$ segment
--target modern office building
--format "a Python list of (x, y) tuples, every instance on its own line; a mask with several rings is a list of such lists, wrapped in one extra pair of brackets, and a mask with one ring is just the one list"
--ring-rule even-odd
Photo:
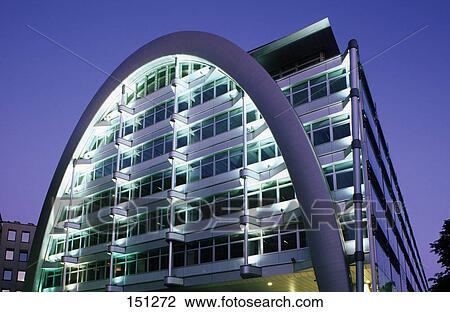
[(324, 20), (248, 52), (216, 35), (200, 32), (177, 32), (151, 41), (127, 58), (104, 83), (85, 110), (66, 147), (50, 186), (39, 221), (27, 286), (31, 291), (150, 291), (155, 290), (200, 291), (423, 291), (427, 289), (426, 279), (393, 165), (363, 69), (359, 62), (359, 47), (354, 39), (341, 53), (328, 20)]
[(29, 256), (33, 238), (36, 227), (33, 223), (23, 224), (16, 221), (15, 222), (3, 221), (0, 214), (0, 270), (1, 274), (0, 285), (1, 292), (19, 291), (23, 291), (28, 264)]

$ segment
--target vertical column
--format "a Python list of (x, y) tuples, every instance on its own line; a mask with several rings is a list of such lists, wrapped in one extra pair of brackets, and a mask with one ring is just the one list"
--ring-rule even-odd
[[(366, 204), (367, 232), (368, 232), (369, 246), (370, 261), (371, 271), (371, 292), (377, 292), (378, 278), (377, 274), (376, 261), (377, 255), (375, 245), (375, 240), (372, 223), (374, 220), (372, 217), (372, 203), (370, 189), (371, 188), (370, 181), (368, 175), (367, 161), (368, 157), (367, 142), (367, 137), (362, 115), (362, 107), (364, 107), (364, 102), (365, 100), (364, 95), (361, 91), (360, 96), (360, 109), (359, 114), (361, 122), (361, 137), (362, 147), (361, 151), (362, 155), (363, 172), (362, 179), (364, 184)], [(363, 85), (360, 89), (364, 89)]]
[[(109, 250), (110, 254), (109, 280), (108, 289), (112, 289), (113, 284), (112, 282), (114, 270), (114, 264), (113, 266), (114, 258), (114, 254), (113, 250)], [(115, 242), (115, 236), (116, 218), (115, 213), (111, 214), (112, 220), (111, 242), (110, 246), (114, 246)], [(122, 138), (123, 134), (123, 112), (119, 107), (119, 130), (117, 139)], [(120, 169), (121, 144), (117, 144), (117, 148), (116, 167), (115, 169), (117, 173)], [(118, 183), (118, 179), (115, 179), (114, 205), (114, 208), (116, 208), (118, 204), (118, 196), (119, 198), (118, 190), (119, 186)], [(122, 85), (122, 91), (121, 96), (120, 105), (125, 105), (126, 101), (125, 85)]]
[[(75, 174), (75, 162), (76, 161), (72, 160), (72, 169), (70, 189), (69, 202), (66, 213), (66, 221), (69, 221), (70, 216), (70, 212), (73, 202), (73, 193)], [(68, 252), (69, 234), (69, 228), (65, 226), (65, 237), (64, 252), (64, 256), (67, 256)], [(62, 289), (64, 292), (65, 288), (66, 282), (67, 264), (65, 260), (63, 263), (62, 285)]]
[(360, 117), (359, 90), (359, 64), (358, 45), (356, 39), (349, 40), (348, 46), (350, 59), (350, 85), (351, 89), (350, 93), (352, 122), (351, 126), (352, 132), (353, 166), (354, 193), (353, 196), (355, 227), (355, 254), (354, 254), (356, 266), (356, 292), (364, 292), (364, 262), (363, 239), (362, 216), (362, 206), (363, 198), (361, 190), (361, 184), (362, 180), (361, 173), (361, 147), (360, 132), (361, 122)]
[[(174, 210), (174, 199), (172, 197), (169, 204), (169, 232), (172, 233), (175, 220), (174, 215), (175, 217)], [(172, 270), (173, 268), (173, 240), (168, 241), (169, 246), (168, 265), (168, 276), (171, 277), (173, 276)], [(176, 166), (174, 158), (171, 165), (171, 190), (175, 189), (176, 185)], [(172, 151), (175, 151), (177, 147), (176, 136), (177, 126), (177, 122), (176, 120), (173, 121), (172, 138)], [(178, 114), (178, 106), (177, 85), (176, 81), (174, 84), (174, 114)], [(175, 80), (179, 77), (179, 70), (178, 65), (177, 58), (175, 58)]]
[[(249, 227), (248, 218), (249, 214), (248, 207), (248, 181), (246, 176), (243, 176), (243, 205), (244, 225), (243, 223), (244, 229), (244, 247), (243, 245), (244, 266), (249, 266), (248, 259), (248, 245)], [(245, 94), (242, 90), (242, 115), (243, 137), (243, 169), (247, 169), (247, 122), (245, 98)]]
[(253, 172), (247, 168), (248, 163), (247, 156), (247, 145), (248, 141), (247, 132), (247, 113), (245, 97), (245, 94), (242, 90), (242, 115), (243, 137), (243, 153), (242, 162), (243, 168), (241, 169), (240, 176), (243, 180), (243, 214), (240, 218), (240, 223), (243, 227), (244, 233), (244, 241), (243, 252), (244, 264), (240, 268), (240, 274), (242, 278), (260, 277), (262, 272), (261, 268), (251, 264), (249, 264), (249, 230), (250, 224), (258, 224), (255, 219), (250, 217), (248, 203), (248, 178), (252, 176), (254, 179), (257, 175), (259, 180), (259, 173)]
[(174, 205), (175, 203), (175, 198), (185, 200), (184, 194), (175, 191), (176, 183), (176, 158), (182, 157), (185, 162), (185, 157), (183, 157), (176, 151), (177, 145), (176, 138), (176, 134), (178, 127), (179, 120), (178, 116), (179, 107), (178, 109), (179, 78), (180, 77), (179, 72), (178, 59), (175, 57), (175, 76), (172, 82), (174, 89), (174, 109), (173, 115), (171, 118), (173, 128), (172, 133), (173, 140), (172, 145), (172, 150), (169, 154), (169, 159), (171, 159), (171, 188), (168, 192), (167, 196), (169, 201), (169, 230), (166, 234), (166, 240), (169, 246), (168, 267), (168, 276), (165, 277), (164, 284), (169, 287), (176, 287), (183, 286), (184, 282), (183, 278), (174, 276), (173, 271), (174, 258), (173, 253), (173, 245), (175, 241), (184, 242), (184, 235), (174, 231), (175, 217)]

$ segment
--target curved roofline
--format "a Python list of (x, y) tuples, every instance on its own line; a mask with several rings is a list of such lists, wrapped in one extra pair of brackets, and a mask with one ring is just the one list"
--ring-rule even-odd
[(325, 206), (317, 207), (317, 202), (326, 203), (332, 210), (330, 193), (317, 158), (303, 127), (296, 113), (273, 79), (259, 63), (237, 45), (219, 36), (205, 32), (185, 31), (169, 34), (153, 40), (136, 51), (121, 64), (102, 85), (87, 107), (72, 134), (58, 164), (45, 199), (34, 240), (30, 261), (33, 265), (29, 271), (26, 286), (27, 290), (37, 290), (37, 273), (41, 266), (42, 243), (50, 228), (49, 219), (52, 214), (53, 200), (56, 196), (66, 170), (85, 131), (105, 100), (129, 75), (142, 66), (159, 58), (170, 55), (183, 54), (195, 56), (206, 60), (222, 69), (237, 82), (250, 97), (266, 121), (282, 153), (296, 192), (298, 200), (304, 211), (304, 216), (310, 221), (312, 214), (316, 230), (308, 231), (309, 248), (318, 286), (320, 291), (351, 291), (351, 286), (343, 245), (334, 212), (319, 214)]

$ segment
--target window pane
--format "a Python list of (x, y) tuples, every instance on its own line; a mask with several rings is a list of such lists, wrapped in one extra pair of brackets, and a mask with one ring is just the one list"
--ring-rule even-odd
[(296, 233), (291, 233), (287, 234), (281, 235), (281, 250), (285, 250), (296, 249), (297, 247), (296, 237)]
[(8, 234), (7, 239), (9, 241), (15, 241), (16, 239), (16, 231), (14, 230), (8, 230)]
[(243, 167), (242, 166), (242, 155), (238, 154), (230, 157), (230, 171), (235, 169)]
[(258, 238), (257, 240), (253, 240), (249, 241), (248, 246), (248, 248), (249, 256), (256, 255), (260, 253), (259, 251), (260, 245), (260, 241)]
[(187, 251), (187, 265), (193, 265), (198, 264), (198, 249), (193, 249), (195, 250), (191, 250)]
[(264, 237), (263, 240), (263, 253), (277, 252), (278, 250), (278, 236), (271, 236), (269, 237)]
[(14, 250), (10, 249), (7, 249), (5, 253), (5, 260), (10, 260), (8, 261), (14, 260)]
[(248, 195), (248, 203), (249, 209), (256, 208), (260, 206), (259, 199), (259, 194)]
[(187, 96), (182, 96), (178, 98), (178, 112), (181, 112), (188, 109), (189, 105), (189, 97)]
[(28, 261), (28, 252), (26, 251), (20, 251), (19, 256), (19, 260), (20, 262), (24, 262)]
[(327, 175), (326, 178), (328, 185), (330, 190), (332, 191), (334, 190), (333, 175)]
[(318, 145), (329, 142), (330, 140), (330, 130), (329, 128), (325, 128), (323, 129), (317, 130), (313, 132), (314, 145)]
[(320, 83), (320, 82), (324, 82), (326, 79), (326, 75), (324, 74), (320, 76), (310, 80), (310, 85), (314, 85)]
[[(231, 129), (238, 128), (236, 127), (242, 126), (242, 118), (241, 114), (237, 114), (237, 115), (230, 116), (230, 128)], [(233, 113), (229, 114), (231, 115)]]
[(199, 87), (198, 89), (193, 91), (192, 93), (191, 102), (191, 107), (194, 107), (200, 104), (201, 104), (201, 90)]
[(288, 186), (286, 187), (280, 188), (280, 202), (294, 199), (295, 198), (295, 194), (293, 186)]
[(307, 103), (308, 101), (308, 89), (292, 94), (292, 102), (293, 106), (296, 106)]
[(323, 97), (327, 95), (327, 92), (326, 83), (321, 83), (321, 84), (311, 87), (311, 100), (314, 100)]
[(203, 94), (203, 102), (209, 101), (210, 100), (214, 98), (214, 88), (210, 88), (210, 89), (204, 91)]
[(212, 247), (207, 247), (209, 248), (204, 248), (200, 249), (201, 256), (200, 257), (200, 263), (212, 262)]
[(208, 163), (204, 165), (202, 163), (201, 174), (202, 179), (205, 178), (211, 177), (213, 174), (213, 163)]
[(302, 82), (292, 87), (292, 92), (296, 92), (300, 90), (304, 90), (308, 86), (308, 82), (306, 81), (304, 82)]
[(342, 90), (346, 88), (347, 87), (346, 78), (345, 76), (336, 79), (330, 80), (329, 85), (330, 89), (330, 93), (334, 93)]
[(275, 157), (275, 145), (270, 145), (261, 149), (261, 161), (262, 161)]
[(12, 279), (12, 270), (4, 269), (3, 274), (3, 280), (7, 281), (11, 281)]
[(228, 244), (224, 244), (226, 245), (220, 245), (215, 247), (215, 261), (225, 260), (228, 259)]
[(228, 123), (227, 114), (223, 114), (221, 115), (216, 117), (215, 120), (215, 135), (217, 135), (227, 131)]
[(272, 190), (263, 191), (262, 194), (262, 205), (264, 206), (271, 205), (275, 203), (276, 203), (277, 198), (276, 193), (276, 189), (272, 189)]
[(348, 171), (346, 172), (341, 172), (336, 174), (337, 186), (338, 189), (344, 188), (348, 187), (353, 186), (353, 171)]
[(336, 140), (349, 136), (350, 136), (350, 124), (348, 123), (346, 124), (339, 125), (337, 126), (333, 126), (333, 139)]
[(248, 151), (247, 155), (247, 159), (248, 165), (255, 163), (257, 163), (259, 161), (258, 154), (259, 150), (257, 149), (252, 150)]
[(202, 127), (202, 140), (206, 139), (213, 136), (214, 134), (214, 129), (213, 120), (211, 120), (209, 121), (203, 122)]
[(237, 243), (230, 244), (230, 258), (234, 258), (243, 257), (243, 243), (241, 242)]

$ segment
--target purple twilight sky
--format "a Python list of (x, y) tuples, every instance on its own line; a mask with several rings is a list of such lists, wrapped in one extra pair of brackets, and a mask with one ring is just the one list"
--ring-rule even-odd
[(450, 175), (448, 163), (450, 151), (450, 88), (448, 75), (450, 68), (450, 21), (447, 15), (450, 10), (450, 2), (441, 1), (281, 1), (71, 1), (45, 1), (33, 2), (0, 0), (0, 84), (2, 92), (0, 130), (3, 142), (0, 158), (2, 179), (0, 188), (2, 200), (0, 212), (4, 220), (18, 220), (22, 222), (37, 222), (48, 186), (68, 138), (89, 101), (106, 78), (102, 73), (30, 29), (34, 28), (107, 72), (111, 72), (131, 53), (149, 41), (167, 33), (182, 30), (200, 30), (218, 34), (249, 50), (293, 32), (325, 17), (329, 17), (341, 50), (345, 48), (349, 39), (357, 37), (366, 72), (402, 190), (424, 264), (428, 276), (439, 270), (435, 257), (429, 254), (429, 243), (437, 238), (444, 218), (450, 218)]

